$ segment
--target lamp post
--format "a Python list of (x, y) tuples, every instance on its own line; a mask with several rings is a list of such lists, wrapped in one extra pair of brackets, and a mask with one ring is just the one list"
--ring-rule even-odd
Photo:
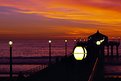
[(65, 57), (67, 57), (67, 40), (65, 40)]
[(12, 47), (13, 43), (10, 39), (9, 43), (10, 51), (10, 81), (12, 81)]
[(49, 40), (48, 43), (49, 41), (49, 66), (51, 63), (51, 42), (53, 41)]

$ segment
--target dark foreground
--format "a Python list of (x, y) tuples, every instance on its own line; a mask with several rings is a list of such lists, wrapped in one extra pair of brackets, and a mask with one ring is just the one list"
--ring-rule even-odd
[[(93, 70), (95, 65), (96, 59), (86, 59), (82, 61), (76, 61), (73, 56), (71, 56), (67, 58), (64, 58), (60, 61), (58, 61), (54, 64), (49, 64), (49, 67), (46, 68), (35, 73), (31, 74), (30, 75), (26, 77), (21, 74), (16, 78), (12, 78), (14, 79), (11, 81), (104, 81), (104, 79), (102, 75), (102, 69), (100, 69), (100, 62), (99, 65), (96, 66), (97, 70)], [(1, 81), (10, 81), (10, 79), (9, 79), (4, 78), (0, 80)]]

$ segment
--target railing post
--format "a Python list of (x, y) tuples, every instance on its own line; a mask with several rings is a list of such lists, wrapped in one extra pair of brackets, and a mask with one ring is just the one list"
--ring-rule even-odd
[(107, 56), (109, 56), (109, 44), (107, 47)]
[(116, 45), (116, 50), (117, 58), (119, 56), (118, 49), (119, 46)]
[(113, 45), (111, 45), (111, 56), (113, 56)]

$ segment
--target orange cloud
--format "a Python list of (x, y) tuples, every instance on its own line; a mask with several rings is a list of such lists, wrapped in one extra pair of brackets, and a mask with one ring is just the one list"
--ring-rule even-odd
[[(3, 2), (0, 4), (3, 6), (8, 6), (15, 7), (21, 9), (21, 11), (18, 11), (18, 12), (26, 14), (36, 14), (45, 16), (49, 18), (67, 19), (72, 20), (84, 20), (97, 21), (102, 23), (115, 24), (121, 22), (121, 13), (117, 11), (119, 10), (120, 12), (119, 6), (121, 6), (121, 5), (117, 4), (116, 4), (113, 2), (119, 3), (117, 2), (121, 2), (121, 1), (101, 0), (89, 0), (85, 1), (79, 0), (78, 1), (72, 0), (46, 0), (42, 1), (38, 0), (31, 0), (27, 2), (23, 0), (21, 1), (15, 1), (11, 2), (13, 1)], [(115, 7), (112, 5), (118, 5), (118, 10), (111, 10)], [(108, 7), (108, 9), (105, 8)], [(107, 5), (109, 6), (104, 6)]]
[[(55, 36), (57, 35), (60, 36), (64, 34), (70, 37), (79, 36), (79, 34), (81, 34), (85, 36), (90, 34), (99, 29), (103, 32), (111, 36), (112, 35), (117, 36), (121, 35), (120, 33), (121, 27), (120, 29), (121, 23), (121, 1), (119, 0), (77, 0), (79, 1), (73, 0), (26, 0), (28, 1), (22, 0), (4, 0), (0, 2), (0, 6), (4, 7), (15, 8), (14, 11), (11, 12), (13, 15), (11, 16), (18, 20), (13, 20), (16, 22), (15, 25), (10, 25), (9, 26), (3, 23), (3, 24), (0, 25), (7, 28), (9, 30), (4, 29), (5, 33), (9, 32), (10, 31), (17, 31), (16, 34), (21, 34), (24, 32), (20, 32), (21, 27), (27, 29), (28, 31), (24, 33), (31, 34), (43, 34)], [(10, 24), (12, 23), (12, 21), (6, 18), (3, 18), (2, 22), (4, 21)], [(13, 30), (10, 30), (9, 27), (10, 27), (13, 26)], [(0, 14), (6, 14), (1, 11), (0, 11)], [(112, 31), (115, 33), (111, 34), (110, 35), (110, 31)], [(23, 18), (23, 20), (20, 18), (17, 17), (19, 16)], [(7, 17), (9, 13), (7, 13)], [(40, 30), (43, 29), (43, 31)], [(15, 27), (17, 26), (18, 28)], [(90, 33), (85, 33), (88, 32)]]

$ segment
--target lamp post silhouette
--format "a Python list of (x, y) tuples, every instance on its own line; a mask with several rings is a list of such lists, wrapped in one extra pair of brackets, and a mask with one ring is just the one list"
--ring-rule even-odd
[(65, 40), (65, 57), (67, 57), (67, 40)]
[(51, 42), (53, 41), (49, 40), (48, 43), (49, 41), (49, 66), (51, 63)]
[(10, 81), (12, 81), (12, 47), (13, 43), (10, 39), (9, 43), (10, 51)]

